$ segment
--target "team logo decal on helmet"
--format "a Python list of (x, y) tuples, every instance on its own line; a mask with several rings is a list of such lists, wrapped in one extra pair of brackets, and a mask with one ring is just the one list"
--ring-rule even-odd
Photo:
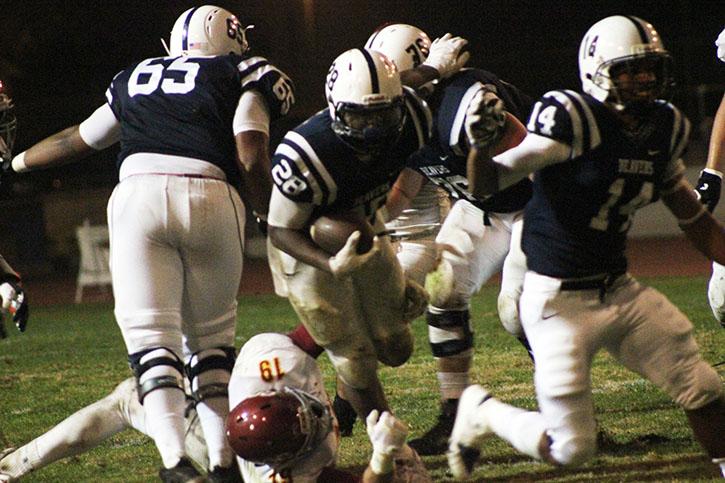
[(431, 41), (428, 35), (420, 29), (414, 26), (406, 24), (385, 24), (376, 30), (366, 42), (365, 48), (369, 50), (375, 50), (382, 53), (395, 63), (400, 71), (411, 69), (421, 65), (428, 57)]
[(620, 109), (633, 105), (650, 103), (657, 99), (667, 99), (674, 82), (672, 76), (672, 61), (669, 53), (664, 47), (659, 34), (651, 24), (639, 18), (631, 16), (611, 16), (597, 22), (586, 33), (580, 45), (579, 54), (579, 68), (583, 91), (603, 102), (608, 102)]
[(351, 49), (338, 56), (332, 64), (327, 75), (325, 89), (333, 131), (347, 144), (358, 152), (370, 154), (392, 146), (398, 139), (403, 128), (406, 113), (399, 73), (395, 64), (382, 53), (360, 49)]
[(170, 40), (167, 50), (170, 56), (188, 55), (193, 56), (202, 56), (225, 55), (231, 53), (242, 55), (248, 48), (245, 31), (253, 26), (243, 27), (235, 15), (225, 9), (211, 5), (189, 8), (177, 18), (171, 33)]

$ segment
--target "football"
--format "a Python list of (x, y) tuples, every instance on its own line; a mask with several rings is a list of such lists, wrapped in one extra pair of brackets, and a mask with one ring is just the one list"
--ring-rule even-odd
[(313, 241), (326, 252), (332, 255), (336, 254), (345, 244), (350, 235), (355, 231), (361, 231), (361, 237), (357, 249), (358, 254), (365, 253), (370, 250), (375, 234), (372, 226), (363, 215), (352, 212), (345, 212), (320, 216), (313, 223), (310, 228), (310, 234)]

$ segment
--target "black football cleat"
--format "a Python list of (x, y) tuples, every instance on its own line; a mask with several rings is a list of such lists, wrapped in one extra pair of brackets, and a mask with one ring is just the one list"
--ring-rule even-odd
[(233, 464), (229, 467), (224, 467), (216, 466), (207, 474), (207, 481), (211, 483), (244, 483), (238, 466), (235, 459)]
[(458, 399), (447, 399), (441, 405), (441, 411), (438, 417), (436, 424), (429, 429), (424, 435), (409, 442), (409, 444), (418, 454), (427, 456), (444, 454), (448, 448), (449, 440), (454, 424), (456, 416), (456, 411), (458, 403)]
[(177, 465), (171, 468), (161, 468), (159, 472), (159, 476), (162, 482), (167, 483), (204, 483), (206, 480), (196, 469), (187, 457), (182, 457)]
[(343, 437), (348, 437), (352, 435), (354, 425), (357, 418), (357, 414), (350, 403), (336, 394), (333, 400), (333, 410), (337, 418), (339, 425), (340, 435)]

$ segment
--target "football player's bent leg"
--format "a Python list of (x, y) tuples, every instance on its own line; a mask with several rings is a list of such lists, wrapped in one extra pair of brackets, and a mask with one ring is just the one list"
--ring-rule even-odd
[(126, 400), (136, 395), (134, 378), (128, 378), (116, 387), (112, 393), (74, 413), (42, 435), (4, 457), (0, 462), (0, 475), (8, 476), (11, 481), (18, 479), (55, 461), (87, 451), (97, 446), (106, 439), (130, 426), (123, 409)]
[(166, 347), (151, 347), (129, 355), (129, 361), (137, 379), (139, 401), (144, 407), (148, 429), (156, 444), (166, 468), (173, 468), (184, 455), (184, 422), (185, 396), (183, 388), (183, 364), (176, 352)]
[[(383, 237), (380, 242), (380, 252), (354, 274), (352, 278), (355, 291), (379, 361), (393, 367), (403, 364), (411, 356), (414, 346), (414, 339), (406, 313), (408, 301), (406, 297), (406, 280), (402, 269), (396, 257), (388, 237)], [(425, 304), (417, 304), (421, 311)]]
[(646, 377), (668, 394), (686, 412), (695, 436), (712, 458), (725, 457), (725, 409), (723, 388), (720, 376), (699, 354), (699, 349), (692, 334), (693, 326), (686, 316), (661, 294), (655, 290), (632, 282), (636, 295), (625, 308), (629, 309), (637, 323), (619, 343), (608, 346), (609, 351), (628, 368)]

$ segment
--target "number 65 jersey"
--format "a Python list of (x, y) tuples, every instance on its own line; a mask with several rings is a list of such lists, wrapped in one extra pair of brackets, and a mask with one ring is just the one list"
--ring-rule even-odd
[(684, 167), (680, 158), (687, 143), (690, 123), (678, 108), (664, 101), (658, 101), (637, 116), (638, 124), (634, 127), (625, 125), (620, 115), (589, 95), (566, 90), (548, 92), (535, 105), (527, 124), (528, 132), (556, 140), (570, 147), (568, 159), (551, 164), (535, 173), (533, 196), (526, 208), (522, 244), (530, 269), (540, 274), (560, 278), (577, 277), (624, 271), (627, 267), (625, 252), (626, 235), (636, 210), (656, 200), (682, 178)]
[(241, 95), (246, 91), (255, 90), (265, 98), (271, 121), (286, 114), (294, 102), (293, 85), (288, 77), (262, 57), (230, 54), (210, 57), (166, 57), (146, 59), (122, 71), (116, 75), (106, 93), (108, 103), (117, 119), (132, 122), (121, 122), (121, 149), (117, 163), (118, 169), (129, 155), (141, 152), (181, 156), (198, 159), (212, 163), (223, 170), (229, 183), (236, 187), (240, 176), (238, 168), (233, 128), (234, 117)]

